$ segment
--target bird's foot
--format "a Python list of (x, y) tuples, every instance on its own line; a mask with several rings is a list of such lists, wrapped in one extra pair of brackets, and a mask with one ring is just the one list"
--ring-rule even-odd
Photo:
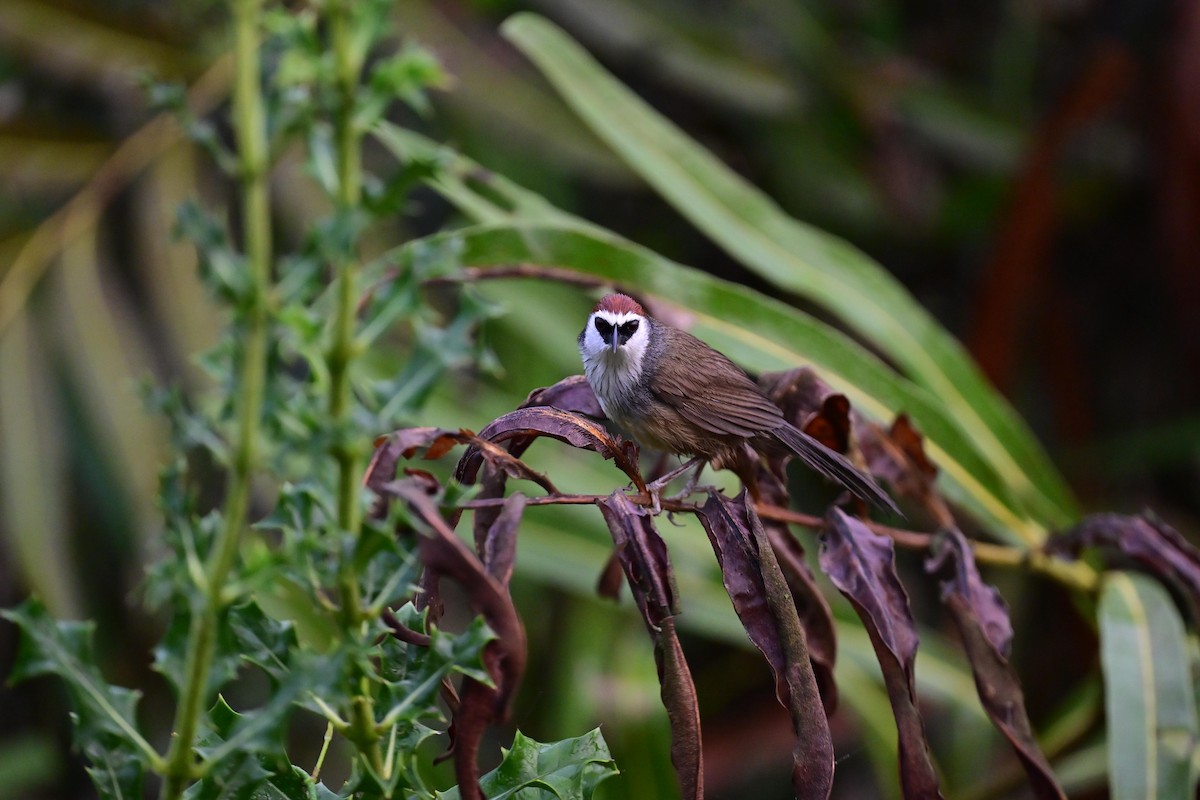
[[(663, 501), (670, 503), (678, 503), (685, 500), (697, 491), (697, 484), (706, 462), (703, 458), (697, 457), (690, 460), (647, 485), (647, 493), (650, 499), (650, 510), (653, 515), (661, 514)], [(694, 470), (687, 480), (682, 490), (676, 494), (666, 495), (662, 494), (674, 479), (694, 468)]]

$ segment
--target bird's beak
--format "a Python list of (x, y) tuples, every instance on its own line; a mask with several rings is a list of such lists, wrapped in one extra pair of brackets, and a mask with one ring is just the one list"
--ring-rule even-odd
[(619, 332), (618, 328), (615, 324), (612, 329), (610, 344), (611, 351), (614, 355), (619, 347)]

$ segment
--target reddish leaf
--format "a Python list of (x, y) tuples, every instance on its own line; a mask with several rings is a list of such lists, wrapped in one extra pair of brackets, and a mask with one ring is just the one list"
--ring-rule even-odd
[(570, 412), (582, 414), (597, 419), (606, 419), (592, 388), (584, 375), (572, 375), (549, 387), (533, 390), (520, 408), (547, 406)]
[(700, 720), (695, 686), (676, 631), (673, 617), (667, 617), (662, 622), (660, 632), (654, 636), (655, 661), (661, 688), (660, 692), (672, 732), (671, 759), (679, 779), (681, 796), (685, 800), (702, 800), (704, 796), (703, 767)]
[[(481, 739), (489, 723), (507, 719), (512, 698), (523, 674), (527, 655), (525, 631), (503, 581), (493, 576), (479, 559), (455, 534), (430, 496), (409, 479), (387, 483), (385, 491), (407, 503), (415, 517), (423, 523), (424, 533), (419, 540), (420, 553), (426, 566), (425, 587), (436, 592), (437, 576), (449, 576), (463, 587), (475, 612), (481, 614), (497, 637), (485, 647), (484, 660), (495, 686), (491, 687), (468, 678), (464, 680), (460, 705), (454, 716), (455, 770), (463, 798), (483, 798), (478, 786), (477, 756)], [(499, 556), (494, 563), (502, 565), (507, 557)], [(505, 573), (509, 567), (499, 566)]]
[[(831, 609), (805, 559), (803, 547), (791, 533), (785, 523), (772, 520), (761, 520), (791, 593), (796, 610), (804, 630), (812, 665), (827, 716), (834, 712), (838, 701), (837, 688), (834, 676), (837, 649), (835, 625)], [(784, 509), (790, 504), (786, 486), (763, 467), (758, 474), (758, 484), (762, 501)]]
[(675, 629), (673, 617), (677, 613), (674, 582), (666, 546), (654, 528), (651, 516), (618, 490), (598, 504), (613, 537), (616, 552), (640, 612), (654, 641), (662, 698), (671, 725), (672, 737), (671, 753), (684, 800), (697, 800), (704, 797), (700, 721), (694, 684)]
[(808, 419), (822, 410), (823, 401), (835, 392), (811, 368), (803, 367), (781, 372), (771, 372), (762, 374), (758, 382), (764, 392), (783, 412), (786, 419), (794, 425), (802, 428)]
[(478, 548), (483, 563), (489, 574), (503, 586), (507, 587), (511, 578), (515, 561), (517, 532), (526, 503), (526, 496), (520, 493), (515, 493), (507, 498), (499, 513), (492, 522)]
[(784, 524), (763, 520), (763, 525), (789, 589), (807, 641), (809, 656), (827, 717), (836, 710), (838, 699), (837, 686), (834, 677), (837, 650), (836, 633), (832, 612), (805, 559), (803, 547)]
[(614, 600), (619, 599), (623, 575), (622, 565), (617, 550), (614, 548), (605, 565), (597, 581), (597, 595)]
[[(485, 471), (479, 499), (504, 497), (508, 476), (523, 477), (534, 481), (549, 493), (555, 493), (556, 489), (546, 476), (532, 470), (519, 459), (535, 440), (534, 436), (517, 437), (507, 439), (502, 450), (496, 445), (486, 446), (483, 439), (477, 439), (483, 457), (491, 463)], [(585, 377), (579, 375), (569, 377), (550, 387), (533, 390), (520, 407), (549, 406), (564, 411), (602, 417), (598, 402)], [(476, 510), (474, 517), (474, 534), (477, 550), (481, 548), (488, 531), (499, 515), (499, 509), (484, 507)], [(508, 459), (498, 459), (498, 452), (507, 452)]]
[(851, 602), (866, 628), (879, 661), (897, 725), (901, 788), (909, 800), (941, 797), (918, 708), (914, 680), (914, 668), (918, 639), (907, 596), (895, 570), (893, 544), (890, 539), (875, 534), (860, 521), (832, 507), (826, 520), (819, 557), (821, 567), (837, 587)]
[(1071, 530), (1053, 537), (1045, 544), (1046, 553), (1076, 557), (1085, 548), (1105, 547), (1117, 549), (1182, 591), (1190, 605), (1194, 620), (1200, 620), (1200, 551), (1170, 526), (1148, 516), (1127, 516), (1115, 514), (1098, 514), (1086, 518)]
[(942, 599), (952, 614), (963, 641), (972, 669), (981, 703), (998, 730), (1009, 740), (1028, 775), (1035, 796), (1043, 800), (1065, 800), (1065, 796), (1038, 745), (1026, 712), (1023, 694), (1017, 677), (1007, 658), (1013, 633), (1006, 606), (996, 589), (981, 580), (970, 545), (960, 531), (951, 528), (936, 539), (926, 570), (931, 573), (952, 569), (952, 578), (942, 583)]
[(913, 500), (928, 513), (937, 526), (945, 528), (954, 527), (953, 517), (936, 487), (937, 468), (924, 452), (922, 437), (905, 414), (899, 414), (888, 431), (868, 421), (860, 427), (859, 444), (870, 473), (885, 480), (895, 493)]
[[(398, 430), (376, 440), (376, 447), (363, 478), (363, 485), (378, 495), (386, 494), (381, 487), (396, 478), (397, 464), (401, 458), (411, 458), (417, 450), (430, 448), (441, 440), (447, 440), (451, 442), (450, 446), (460, 440), (461, 432), (429, 427), (417, 427)], [(383, 512), (384, 504), (378, 501), (372, 509), (372, 516), (380, 516)]]
[(835, 452), (844, 453), (849, 451), (851, 425), (850, 404), (847, 398), (840, 394), (830, 394), (823, 400), (820, 410), (805, 421), (802, 430)]
[(827, 720), (811, 664), (808, 646), (788, 585), (781, 571), (768, 537), (744, 490), (736, 500), (730, 500), (712, 489), (705, 504), (697, 514), (707, 532), (721, 567), (723, 581), (734, 607), (750, 639), (763, 654), (775, 675), (777, 699), (790, 711), (795, 736), (793, 786), (797, 798), (828, 798), (832, 788), (834, 765), (833, 748)]
[[(636, 445), (615, 439), (598, 423), (580, 415), (545, 406), (518, 409), (491, 422), (478, 435), (479, 439), (497, 444), (517, 440), (524, 447), (528, 446), (523, 440), (545, 436), (556, 439), (575, 447), (600, 453), (605, 459), (613, 459), (617, 466), (631, 478), (639, 489), (645, 491), (644, 483), (637, 468)], [(484, 459), (480, 445), (473, 443), (457, 464), (455, 476), (461, 483), (473, 484)]]

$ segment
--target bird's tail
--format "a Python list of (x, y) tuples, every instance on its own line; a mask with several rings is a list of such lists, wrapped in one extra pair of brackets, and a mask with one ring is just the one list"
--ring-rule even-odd
[(832, 450), (794, 426), (786, 423), (771, 431), (771, 435), (792, 452), (807, 466), (843, 486), (856, 496), (879, 507), (902, 515), (895, 503), (871, 477), (861, 471), (842, 455)]

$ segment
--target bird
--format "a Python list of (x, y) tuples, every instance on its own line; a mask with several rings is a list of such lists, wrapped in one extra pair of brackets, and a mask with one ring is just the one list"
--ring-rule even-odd
[[(745, 445), (763, 455), (774, 457), (791, 455), (860, 498), (899, 514), (893, 500), (869, 477), (842, 456), (791, 424), (744, 370), (724, 355), (689, 333), (652, 318), (635, 299), (619, 292), (604, 296), (590, 314), (577, 340), (585, 375), (605, 415), (644, 446), (693, 459), (664, 477), (668, 481), (695, 464), (697, 468), (684, 493), (690, 493), (705, 463), (734, 471), (753, 492), (754, 478)], [(661, 478), (654, 486), (666, 486)]]

